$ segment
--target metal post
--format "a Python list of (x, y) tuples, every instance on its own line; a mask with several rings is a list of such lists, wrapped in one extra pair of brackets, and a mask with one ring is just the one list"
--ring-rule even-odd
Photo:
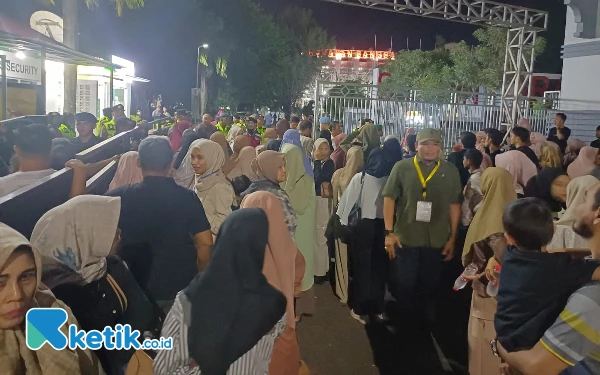
[(197, 56), (196, 73), (197, 73), (196, 78), (196, 89), (200, 88), (199, 87), (199, 69), (200, 61), (199, 63), (200, 53), (200, 46), (198, 46), (197, 52)]
[(2, 121), (7, 119), (7, 88), (8, 90), (7, 83), (7, 61), (5, 55), (0, 55), (0, 66), (2, 82), (0, 87), (2, 96)]
[(41, 90), (40, 99), (42, 103), (44, 110), (42, 114), (46, 114), (47, 113), (46, 102), (46, 77), (47, 79), (45, 66), (46, 56), (46, 51), (45, 47), (42, 47), (40, 55), (41, 65)]
[(110, 68), (110, 77), (109, 96), (110, 94), (109, 103), (108, 101), (110, 109), (111, 108), (113, 107), (114, 93), (114, 69), (112, 68)]

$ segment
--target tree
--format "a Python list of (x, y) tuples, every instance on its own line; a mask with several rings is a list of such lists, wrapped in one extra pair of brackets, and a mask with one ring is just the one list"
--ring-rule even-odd
[[(505, 29), (487, 27), (476, 30), (474, 35), (478, 42), (477, 46), (470, 46), (464, 41), (458, 43), (448, 50), (441, 49), (442, 38), (438, 36), (437, 48), (433, 51), (402, 51), (397, 54), (396, 60), (388, 63), (385, 68), (393, 75), (381, 85), (380, 94), (392, 96), (398, 86), (417, 88), (477, 92), (481, 86), (491, 91), (499, 91), (502, 85), (507, 34)], [(533, 50), (525, 53), (534, 53), (537, 57), (545, 50), (546, 40), (539, 36)], [(429, 100), (448, 100), (447, 95), (431, 94), (425, 98)]]
[[(78, 49), (78, 6), (81, 2), (78, 0), (62, 0), (63, 31), (64, 43), (66, 46), (76, 50)], [(76, 112), (77, 69), (77, 65), (66, 64), (64, 71), (64, 107), (63, 112), (72, 113)], [(121, 16), (124, 8), (134, 9), (144, 7), (145, 0), (110, 0), (114, 5), (118, 16)], [(88, 8), (92, 8), (98, 6), (101, 0), (85, 0), (85, 3)], [(55, 5), (55, 0), (46, 0), (53, 5)]]

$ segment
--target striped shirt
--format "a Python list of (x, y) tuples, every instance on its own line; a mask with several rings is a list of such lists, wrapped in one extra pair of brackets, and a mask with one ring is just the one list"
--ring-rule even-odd
[(541, 343), (557, 357), (570, 366), (574, 366), (578, 363), (591, 374), (600, 374), (600, 282), (592, 282), (581, 288), (571, 295), (566, 306), (553, 326), (546, 331)]
[[(173, 349), (160, 351), (154, 361), (154, 375), (201, 375), (202, 371), (197, 365), (189, 367), (194, 362), (189, 353), (187, 338), (189, 325), (187, 321), (184, 306), (191, 305), (184, 293), (179, 293), (166, 319), (161, 332), (162, 337), (173, 337)], [(228, 370), (227, 375), (255, 375), (267, 374), (275, 341), (283, 332), (286, 327), (285, 313), (271, 331), (267, 334), (249, 351), (232, 364)]]

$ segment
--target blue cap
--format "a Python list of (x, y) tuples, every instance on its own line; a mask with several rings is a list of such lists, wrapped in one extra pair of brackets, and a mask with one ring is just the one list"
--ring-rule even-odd
[(329, 123), (331, 122), (329, 117), (323, 117), (321, 118), (320, 119), (320, 124), (324, 124)]

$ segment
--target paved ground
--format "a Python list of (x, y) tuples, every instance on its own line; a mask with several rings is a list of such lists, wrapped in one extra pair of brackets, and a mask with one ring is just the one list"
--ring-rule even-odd
[[(456, 271), (447, 270), (438, 299), (438, 323), (430, 330), (416, 317), (403, 316), (395, 302), (388, 302), (387, 312), (391, 319), (389, 327), (379, 324), (363, 326), (350, 316), (348, 308), (340, 303), (328, 284), (316, 285), (317, 313), (312, 317), (305, 317), (298, 327), (298, 336), (302, 356), (314, 375), (433, 375), (467, 374), (460, 368), (465, 366), (467, 358), (466, 335), (466, 324), (468, 320), (469, 292), (449, 293)], [(432, 332), (445, 356), (450, 362), (454, 371), (444, 371), (432, 339)]]

